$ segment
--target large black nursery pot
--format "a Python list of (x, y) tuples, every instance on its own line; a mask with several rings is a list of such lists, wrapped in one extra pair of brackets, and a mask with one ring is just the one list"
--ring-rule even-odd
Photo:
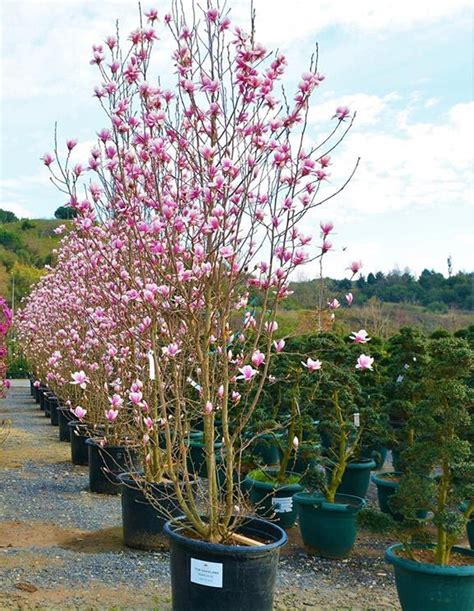
[(58, 419), (58, 414), (57, 410), (59, 406), (59, 401), (55, 394), (50, 394), (47, 399), (48, 409), (49, 409), (50, 419), (51, 425), (56, 426), (59, 424)]
[(128, 547), (150, 551), (168, 549), (168, 539), (163, 533), (164, 524), (172, 517), (177, 517), (183, 513), (177, 504), (173, 484), (169, 483), (146, 483), (142, 474), (137, 474), (121, 473), (118, 478), (122, 485), (121, 507), (122, 511), (123, 541)]
[(69, 408), (65, 406), (58, 406), (56, 412), (57, 412), (59, 429), (58, 430), (59, 436), (59, 440), (62, 441), (69, 442), (71, 438), (70, 433), (71, 430), (68, 424), (74, 417)]
[[(375, 461), (369, 458), (367, 459), (361, 458), (356, 461), (348, 463), (337, 491), (340, 494), (355, 496), (361, 498), (365, 498), (369, 487), (371, 472), (376, 466)], [(329, 472), (332, 469), (327, 468)]]
[(47, 387), (43, 386), (42, 385), (39, 389), (39, 400), (40, 408), (43, 412), (45, 410), (45, 406), (46, 394), (48, 391)]
[(298, 521), (303, 541), (308, 554), (337, 559), (341, 559), (349, 556), (355, 542), (357, 534), (357, 514), (366, 504), (365, 499), (343, 494), (337, 494), (334, 503), (328, 502), (322, 494), (296, 493), (293, 499), (298, 511)]
[(51, 419), (51, 399), (56, 396), (50, 391), (48, 391), (44, 393), (44, 415), (49, 419)]
[[(393, 565), (398, 596), (403, 611), (472, 611), (474, 607), (474, 564), (459, 566), (448, 565), (444, 566), (411, 560), (400, 555), (403, 549), (403, 544), (396, 544), (387, 549), (385, 553), (385, 559)], [(474, 550), (457, 547), (453, 547), (453, 552), (457, 552), (474, 560)]]
[(74, 465), (88, 465), (88, 447), (85, 441), (89, 438), (87, 425), (75, 420), (70, 420), (67, 425), (70, 431), (71, 453), (71, 460)]
[(238, 533), (249, 538), (261, 541), (265, 545), (255, 546), (213, 544), (186, 535), (183, 517), (176, 520), (167, 522), (163, 530), (170, 540), (170, 559), (172, 590), (172, 611), (268, 611), (272, 610), (279, 554), (279, 550), (287, 542), (287, 534), (275, 524), (256, 518), (250, 518), (244, 521), (238, 529)]
[(30, 377), (30, 393), (31, 397), (34, 397), (35, 395), (35, 389), (34, 385), (35, 379), (32, 377)]
[(34, 398), (36, 403), (39, 404), (40, 404), (41, 394), (41, 388), (39, 385), (35, 385), (37, 386), (34, 386)]
[(283, 484), (279, 484), (269, 481), (260, 481), (253, 476), (254, 472), (250, 472), (246, 478), (246, 488), (249, 492), (250, 501), (254, 504), (256, 514), (261, 517), (270, 519), (276, 524), (283, 528), (287, 529), (294, 526), (297, 518), (297, 510), (292, 497), (297, 493), (303, 491), (303, 487), (300, 483)]
[(115, 495), (120, 493), (121, 489), (121, 483), (117, 476), (125, 471), (135, 470), (139, 463), (138, 453), (136, 449), (126, 446), (101, 445), (100, 439), (94, 438), (88, 438), (84, 441), (88, 449), (89, 481), (89, 488), (91, 492), (102, 494), (110, 494)]
[(394, 471), (396, 472), (387, 472), (375, 474), (372, 475), (372, 481), (376, 484), (377, 490), (379, 508), (384, 513), (391, 515), (397, 521), (404, 519), (402, 515), (393, 511), (392, 510), (390, 504), (390, 497), (395, 493), (399, 486), (402, 473)]

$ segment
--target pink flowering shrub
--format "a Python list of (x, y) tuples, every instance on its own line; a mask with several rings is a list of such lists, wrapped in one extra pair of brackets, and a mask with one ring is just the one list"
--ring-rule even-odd
[(0, 297), (0, 397), (4, 397), (6, 395), (6, 391), (10, 388), (10, 381), (6, 379), (8, 350), (7, 348), (6, 339), (12, 320), (12, 313), (4, 297)]
[[(280, 304), (287, 298), (290, 276), (304, 264), (322, 257), (328, 250), (327, 240), (311, 249), (311, 237), (302, 232), (315, 210), (348, 184), (330, 190), (327, 181), (332, 152), (350, 128), (348, 108), (338, 108), (328, 135), (318, 145), (306, 136), (311, 99), (324, 79), (313, 58), (292, 96), (280, 93), (287, 62), (283, 55), (271, 53), (216, 8), (204, 11), (196, 6), (196, 18), (178, 12), (164, 16), (160, 26), (156, 11), (148, 12), (148, 23), (131, 33), (123, 49), (113, 35), (94, 47), (91, 63), (97, 66), (101, 81), (94, 91), (107, 117), (108, 125), (100, 130), (87, 164), (73, 164), (71, 154), (77, 142), (67, 140), (64, 158), (46, 153), (43, 158), (54, 183), (70, 196), (68, 205), (76, 210), (75, 230), (63, 239), (57, 263), (39, 283), (26, 302), (19, 319), (21, 341), (38, 374), (90, 425), (103, 425), (108, 440), (141, 443), (147, 480), (172, 482), (178, 502), (193, 529), (209, 542), (225, 540), (243, 515), (244, 502), (234, 476), (239, 473), (246, 428), (266, 384), (272, 356), (282, 349), (276, 318)], [(199, 423), (203, 427), (208, 488), (203, 507), (197, 503), (189, 461), (188, 432)], [(159, 85), (152, 71), (153, 49), (167, 33), (173, 42), (172, 71), (176, 78), (173, 88)], [(222, 442), (222, 451), (216, 452), (216, 441)]]

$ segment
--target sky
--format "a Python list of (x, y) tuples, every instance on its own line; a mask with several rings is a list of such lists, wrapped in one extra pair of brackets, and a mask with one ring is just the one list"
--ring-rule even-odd
[[(330, 129), (335, 107), (346, 104), (357, 115), (353, 128), (334, 156), (327, 187), (336, 189), (348, 175), (358, 157), (362, 158), (354, 179), (340, 195), (321, 208), (305, 229), (317, 237), (319, 220), (334, 222), (334, 252), (326, 259), (325, 274), (343, 278), (350, 261), (362, 260), (364, 273), (408, 268), (417, 275), (426, 267), (447, 274), (447, 257), (452, 256), (453, 271), (472, 271), (474, 259), (473, 154), (472, 136), (474, 131), (472, 15), (469, 0), (253, 0), (256, 11), (256, 38), (269, 49), (278, 49), (288, 57), (288, 89), (292, 91), (318, 43), (320, 71), (327, 77), (313, 99), (309, 117), (310, 137), (316, 141)], [(92, 46), (114, 32), (117, 18), (124, 34), (138, 25), (138, 3), (128, 0), (54, 0), (0, 0), (1, 33), (0, 94), (0, 208), (11, 210), (20, 217), (51, 218), (56, 208), (65, 203), (64, 196), (52, 186), (40, 157), (53, 148), (54, 124), (58, 123), (58, 139), (77, 138), (79, 143), (75, 152), (77, 160), (85, 161), (97, 131), (107, 123), (92, 92), (99, 80), (96, 67), (89, 64)], [(227, 0), (233, 23), (248, 29), (251, 0)], [(157, 43), (158, 66), (168, 62), (172, 47), (164, 40)], [(161, 15), (169, 11), (170, 1), (160, 0), (154, 3), (141, 2), (144, 9), (156, 7)], [(312, 278), (315, 271), (310, 265), (299, 278)], [(182, 0), (187, 10), (192, 0)]]

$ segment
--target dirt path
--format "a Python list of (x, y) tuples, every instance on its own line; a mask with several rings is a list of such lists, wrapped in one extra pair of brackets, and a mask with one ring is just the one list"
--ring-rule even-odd
[[(119, 497), (91, 494), (88, 490), (88, 468), (71, 465), (69, 444), (59, 442), (57, 428), (52, 427), (31, 398), (27, 382), (15, 381), (7, 399), (0, 401), (0, 420), (6, 418), (11, 421), (10, 435), (0, 447), (0, 608), (155, 609), (162, 611), (171, 609), (169, 580), (168, 557), (167, 553), (148, 553), (128, 549), (122, 545), (120, 503)], [(362, 532), (351, 559), (341, 561), (332, 561), (306, 556), (297, 529), (289, 531), (290, 540), (281, 557), (275, 609), (279, 611), (333, 609), (399, 609), (390, 568), (383, 562), (383, 551), (391, 541)]]

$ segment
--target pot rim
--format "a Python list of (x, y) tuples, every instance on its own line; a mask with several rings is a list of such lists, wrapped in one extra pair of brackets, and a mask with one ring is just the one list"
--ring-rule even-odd
[(256, 556), (264, 555), (283, 546), (287, 543), (288, 537), (285, 531), (275, 523), (255, 517), (247, 517), (237, 532), (245, 529), (245, 525), (250, 523), (258, 525), (263, 524), (274, 529), (276, 539), (271, 543), (260, 546), (228, 545), (212, 543), (205, 541), (191, 538), (184, 535), (177, 531), (180, 525), (186, 520), (186, 516), (182, 516), (166, 521), (162, 531), (172, 540), (191, 549), (197, 553), (216, 554), (224, 556)]
[[(299, 492), (294, 495), (293, 499), (296, 504), (311, 506), (334, 512), (349, 513), (356, 513), (367, 506), (367, 500), (363, 498), (354, 495), (340, 494), (336, 494), (336, 501), (343, 501), (332, 503), (326, 500), (322, 494), (318, 493)], [(357, 504), (351, 504), (350, 501), (354, 499), (357, 501)], [(344, 499), (347, 499), (349, 502), (344, 503)]]
[[(283, 484), (277, 484), (270, 482), (265, 482), (251, 478), (251, 473), (260, 469), (253, 469), (246, 475), (245, 479), (252, 483), (254, 487), (270, 491), (300, 492), (305, 489), (301, 483)], [(298, 475), (301, 480), (302, 475), (294, 472), (289, 471), (285, 473), (288, 475)]]
[(378, 486), (389, 488), (395, 488), (399, 486), (401, 482), (397, 481), (383, 478), (382, 476), (387, 475), (396, 475), (400, 477), (403, 475), (401, 471), (384, 471), (386, 472), (381, 472), (371, 475), (371, 479), (373, 483), (374, 483)]
[[(404, 547), (402, 543), (397, 543), (386, 549), (384, 556), (386, 561), (395, 566), (413, 572), (417, 572), (432, 575), (448, 576), (467, 577), (474, 577), (474, 565), (466, 566), (440, 565), (415, 561), (400, 556), (395, 553)], [(453, 546), (452, 550), (466, 556), (474, 557), (474, 550), (457, 546)], [(434, 548), (434, 545), (419, 545), (415, 547), (419, 549)]]

